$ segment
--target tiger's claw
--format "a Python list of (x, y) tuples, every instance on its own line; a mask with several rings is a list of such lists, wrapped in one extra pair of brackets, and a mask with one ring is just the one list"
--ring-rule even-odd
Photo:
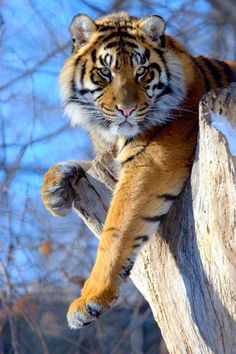
[(58, 216), (65, 216), (71, 211), (74, 198), (74, 190), (73, 186), (78, 177), (79, 173), (79, 166), (77, 162), (72, 160), (68, 160), (70, 161), (61, 162), (52, 166), (45, 175), (41, 193), (43, 201), (46, 207), (53, 215)]

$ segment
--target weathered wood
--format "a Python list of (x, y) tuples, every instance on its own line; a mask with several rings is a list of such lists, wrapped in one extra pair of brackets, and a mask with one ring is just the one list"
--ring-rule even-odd
[[(200, 105), (200, 122), (199, 141), (191, 177), (181, 196), (175, 203), (162, 225), (161, 229), (143, 248), (138, 257), (131, 275), (132, 280), (150, 304), (154, 317), (160, 327), (170, 353), (210, 353), (225, 354), (236, 353), (236, 256), (235, 252), (236, 244), (235, 240), (236, 232), (236, 214), (235, 159), (230, 155), (225, 137), (209, 124), (211, 120), (210, 110), (216, 110), (228, 117), (232, 122), (236, 123), (236, 85), (231, 85), (229, 88), (210, 94), (203, 99)], [(74, 206), (78, 213), (95, 235), (99, 236), (106, 214), (116, 180), (115, 168), (109, 159), (109, 154), (97, 158), (87, 172), (83, 171), (83, 177), (78, 181)]]

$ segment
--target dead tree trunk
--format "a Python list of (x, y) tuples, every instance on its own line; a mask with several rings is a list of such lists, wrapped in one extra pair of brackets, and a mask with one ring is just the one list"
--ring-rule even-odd
[[(236, 256), (235, 252), (236, 204), (235, 172), (236, 168), (235, 159), (229, 151), (226, 139), (220, 132), (211, 126), (211, 117), (210, 110), (222, 113), (232, 122), (236, 123), (236, 85), (231, 85), (229, 88), (212, 93), (205, 97), (200, 104), (200, 125), (199, 140), (191, 178), (181, 196), (175, 203), (165, 220), (160, 231), (144, 246), (137, 260), (131, 276), (133, 282), (150, 304), (154, 317), (160, 327), (170, 353), (178, 354), (183, 353), (210, 353), (225, 354), (236, 353)], [(81, 164), (81, 177), (78, 182), (76, 199), (74, 205), (79, 215), (93, 232), (98, 236), (101, 231), (115, 182), (112, 164), (107, 156), (103, 156), (96, 160)]]

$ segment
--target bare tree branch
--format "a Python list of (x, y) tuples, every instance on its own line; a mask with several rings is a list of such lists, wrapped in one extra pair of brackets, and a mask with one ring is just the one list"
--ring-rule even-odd
[(58, 53), (59, 53), (71, 47), (71, 43), (69, 42), (60, 47), (58, 47), (48, 54), (41, 60), (36, 63), (32, 68), (22, 73), (9, 81), (0, 87), (0, 91), (2, 91), (10, 87), (15, 83), (23, 79), (27, 76), (30, 76), (37, 71), (40, 67), (46, 63)]

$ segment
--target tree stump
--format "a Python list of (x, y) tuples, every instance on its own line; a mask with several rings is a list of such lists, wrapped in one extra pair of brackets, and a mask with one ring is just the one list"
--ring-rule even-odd
[[(236, 84), (232, 84), (227, 88), (211, 92), (203, 98), (200, 104), (198, 145), (192, 171), (191, 177), (180, 197), (174, 204), (164, 221), (159, 232), (150, 239), (143, 247), (137, 259), (131, 275), (131, 279), (150, 305), (153, 315), (159, 326), (168, 348), (169, 352), (174, 354), (199, 353), (236, 354), (236, 255), (235, 251), (236, 217), (236, 196), (235, 177), (236, 163), (228, 148), (227, 139), (211, 125), (211, 111), (225, 115), (231, 123), (236, 124)], [(105, 218), (116, 180), (115, 167), (109, 156), (105, 154), (90, 162), (81, 162), (81, 177), (77, 183), (76, 196), (74, 203), (74, 207), (79, 215), (95, 235), (99, 237)]]

